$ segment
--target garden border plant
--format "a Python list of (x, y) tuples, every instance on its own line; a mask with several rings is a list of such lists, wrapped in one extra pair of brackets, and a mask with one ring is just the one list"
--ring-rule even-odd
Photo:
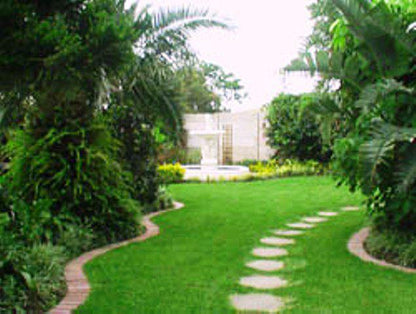
[[(412, 273), (416, 274), (416, 268), (400, 266), (401, 263), (391, 263), (385, 260), (376, 258), (377, 254), (369, 254), (368, 249), (366, 243), (370, 234), (370, 227), (365, 227), (353, 235), (348, 242), (347, 246), (349, 251), (364, 261), (373, 263), (384, 267), (391, 268), (402, 271), (408, 273)], [(383, 253), (381, 256), (382, 257), (386, 256)]]
[(151, 221), (151, 219), (162, 214), (182, 209), (185, 205), (175, 201), (172, 208), (145, 215), (142, 220), (142, 225), (145, 229), (144, 233), (137, 237), (117, 243), (114, 243), (85, 253), (68, 263), (65, 268), (65, 278), (67, 285), (67, 292), (65, 296), (57, 306), (50, 311), (50, 313), (62, 314), (64, 311), (69, 313), (84, 303), (88, 296), (90, 291), (90, 286), (83, 270), (84, 265), (93, 259), (112, 250), (137, 242), (141, 242), (153, 237), (159, 235), (160, 231), (159, 227)]

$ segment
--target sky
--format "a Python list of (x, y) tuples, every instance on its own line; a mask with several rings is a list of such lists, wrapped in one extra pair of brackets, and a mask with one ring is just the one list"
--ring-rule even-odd
[[(209, 9), (216, 17), (232, 26), (232, 30), (227, 30), (211, 28), (198, 30), (191, 36), (190, 45), (201, 60), (219, 65), (227, 72), (231, 72), (240, 80), (249, 96), (240, 104), (232, 103), (226, 104), (233, 111), (241, 111), (259, 107), (269, 102), (278, 94), (283, 91), (296, 93), (312, 91), (313, 85), (313, 80), (303, 77), (289, 79), (282, 76), (281, 69), (295, 57), (313, 28), (307, 7), (314, 0), (172, 0), (140, 0), (140, 7), (149, 3), (153, 9), (171, 7), (190, 6), (194, 8)], [(127, 5), (133, 2), (127, 0)]]

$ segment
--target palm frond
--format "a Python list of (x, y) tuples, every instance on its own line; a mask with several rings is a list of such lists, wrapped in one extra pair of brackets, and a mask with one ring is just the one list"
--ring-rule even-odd
[(153, 30), (157, 33), (162, 33), (168, 30), (174, 29), (178, 31), (183, 29), (190, 30), (194, 30), (198, 28), (217, 27), (223, 28), (227, 29), (229, 27), (224, 23), (214, 18), (216, 17), (210, 14), (209, 10), (205, 9), (201, 10), (196, 9), (192, 9), (189, 7), (185, 7), (178, 9), (162, 9), (157, 13), (153, 15)]
[(355, 106), (362, 109), (363, 111), (367, 112), (379, 102), (388, 96), (392, 94), (403, 93), (411, 95), (415, 93), (414, 89), (406, 87), (405, 85), (400, 82), (393, 79), (385, 79), (385, 80), (378, 82), (374, 84), (367, 85), (362, 91), (358, 100), (356, 101)]
[(182, 127), (181, 115), (182, 115), (181, 107), (175, 102), (176, 84), (175, 74), (169, 64), (163, 63), (157, 58), (148, 57), (137, 64), (136, 68), (132, 70), (125, 83), (126, 88), (126, 92), (131, 98), (135, 106), (141, 107), (143, 111), (159, 120), (163, 121), (168, 129), (175, 133), (179, 133)]
[(137, 18), (134, 26), (137, 30), (138, 37), (136, 41), (136, 52), (139, 56), (144, 57), (148, 55), (158, 55), (166, 61), (170, 62), (173, 66), (178, 60), (184, 59), (190, 55), (190, 51), (187, 45), (188, 39), (192, 32), (199, 29), (217, 27), (225, 29), (229, 29), (229, 26), (212, 15), (206, 10), (191, 9), (190, 6), (178, 9), (162, 9), (155, 13), (150, 12), (147, 8), (143, 9)]
[(377, 174), (377, 170), (380, 165), (384, 164), (388, 164), (388, 158), (392, 156), (392, 154), (394, 147), (394, 140), (387, 138), (379, 138), (370, 140), (361, 145), (360, 150), (360, 164), (361, 168), (360, 170), (363, 176), (364, 180), (363, 184), (364, 190), (369, 189), (373, 184), (375, 178)]
[(390, 10), (386, 3), (382, 1), (375, 4), (365, 0), (331, 0), (334, 4), (343, 14), (349, 23), (348, 26), (354, 35), (361, 40), (363, 44), (367, 49), (361, 52), (367, 53), (367, 58), (373, 60), (378, 67), (380, 74), (395, 76), (402, 75), (408, 68), (410, 60), (409, 56), (415, 56), (416, 53), (413, 47), (412, 39), (403, 27), (401, 23), (398, 19)]
[(408, 128), (395, 126), (384, 122), (378, 122), (373, 126), (371, 134), (372, 139), (361, 145), (360, 150), (360, 158), (361, 170), (364, 180), (364, 189), (370, 187), (377, 174), (378, 167), (383, 164), (388, 165), (389, 159), (393, 157), (393, 151), (397, 142), (408, 142), (413, 141), (416, 137), (416, 128)]
[(190, 6), (178, 9), (162, 9), (153, 15), (149, 13), (148, 20), (151, 24), (151, 27), (148, 27), (145, 37), (152, 42), (162, 41), (171, 42), (180, 42), (189, 37), (191, 31), (194, 31), (201, 28), (206, 28), (217, 27), (225, 29), (230, 28), (227, 24), (215, 18), (215, 16), (210, 14), (208, 10), (191, 9)]
[(405, 193), (409, 192), (416, 180), (416, 148), (414, 145), (410, 145), (409, 149), (405, 151), (404, 157), (400, 162), (397, 170), (395, 174), (397, 185), (397, 191), (400, 193)]

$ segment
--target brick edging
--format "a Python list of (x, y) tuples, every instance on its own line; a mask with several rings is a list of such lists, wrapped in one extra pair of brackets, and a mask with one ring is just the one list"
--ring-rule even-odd
[(140, 242), (152, 237), (158, 235), (160, 231), (158, 226), (151, 221), (152, 218), (161, 214), (183, 208), (185, 204), (174, 202), (174, 208), (149, 214), (143, 217), (142, 222), (146, 229), (145, 233), (135, 238), (105, 246), (85, 253), (69, 262), (65, 268), (65, 278), (67, 285), (67, 292), (65, 296), (58, 305), (49, 312), (52, 314), (68, 314), (84, 303), (88, 296), (91, 289), (86, 276), (83, 272), (83, 266), (96, 257), (116, 248), (122, 247), (135, 242)]
[(358, 232), (353, 235), (350, 239), (347, 246), (349, 251), (354, 255), (367, 262), (371, 262), (381, 266), (391, 268), (408, 273), (416, 273), (416, 269), (392, 264), (384, 260), (380, 260), (370, 255), (365, 251), (364, 247), (364, 243), (370, 232), (370, 228), (367, 227), (362, 229)]

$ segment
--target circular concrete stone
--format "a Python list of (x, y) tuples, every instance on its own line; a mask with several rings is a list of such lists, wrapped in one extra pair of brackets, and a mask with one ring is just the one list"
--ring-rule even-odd
[(346, 211), (356, 211), (360, 209), (359, 207), (355, 206), (348, 206), (341, 208), (341, 210)]
[(242, 277), (239, 282), (241, 285), (258, 289), (275, 289), (287, 286), (287, 281), (277, 276), (254, 275), (253, 275), (253, 276)]
[(280, 261), (266, 260), (254, 260), (256, 261), (249, 262), (245, 265), (248, 267), (256, 270), (265, 271), (276, 271), (281, 269), (284, 268), (284, 263)]
[(311, 223), (319, 223), (328, 221), (328, 219), (327, 218), (317, 217), (305, 217), (302, 219), (304, 222)]
[(282, 299), (278, 297), (272, 295), (259, 293), (254, 293), (252, 294), (237, 294), (230, 297), (232, 306), (238, 311), (251, 311), (260, 312), (275, 313), (282, 310), (284, 306), (284, 303)]
[(334, 212), (320, 211), (322, 212), (318, 212), (318, 215), (326, 217), (331, 217), (336, 216), (340, 213)]
[(260, 242), (264, 244), (281, 246), (286, 245), (294, 244), (296, 240), (283, 238), (273, 237), (267, 237), (260, 240)]
[(272, 231), (275, 235), (284, 236), (295, 236), (303, 234), (305, 232), (298, 230), (276, 230)]
[(314, 227), (314, 225), (305, 223), (291, 223), (286, 225), (289, 227), (299, 229), (309, 229)]
[(254, 256), (263, 257), (273, 257), (284, 256), (288, 254), (288, 251), (282, 248), (257, 248), (253, 249), (252, 253)]

